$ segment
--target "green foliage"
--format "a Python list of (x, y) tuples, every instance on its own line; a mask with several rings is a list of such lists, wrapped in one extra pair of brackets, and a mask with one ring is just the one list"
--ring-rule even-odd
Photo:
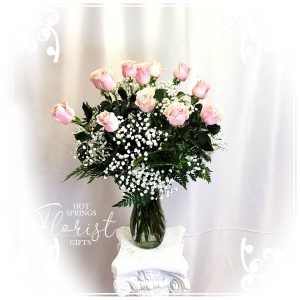
[(180, 91), (179, 93), (178, 91), (177, 98), (180, 98), (186, 94)]
[(180, 80), (178, 78), (174, 77), (173, 80), (174, 85), (178, 85), (180, 82)]
[(136, 100), (136, 95), (134, 94), (132, 95), (131, 95), (129, 99), (130, 103), (134, 103)]
[(77, 179), (77, 180), (85, 178), (89, 178), (88, 183), (91, 183), (94, 179), (98, 177), (103, 176), (103, 170), (102, 170), (96, 166), (92, 166), (86, 167), (83, 165), (81, 165), (69, 174), (68, 174), (64, 180), (65, 181), (73, 177)]
[(98, 113), (100, 113), (102, 111), (110, 111), (112, 109), (112, 105), (111, 102), (110, 102), (106, 100), (105, 100), (101, 102), (99, 107), (98, 108)]
[(209, 184), (211, 181), (211, 170), (207, 167), (205, 165), (201, 174), (199, 174), (199, 178), (203, 178), (201, 179), (206, 180)]
[(128, 97), (126, 92), (124, 88), (120, 87), (118, 90), (118, 93), (121, 97), (123, 101), (127, 101), (127, 99)]
[(186, 189), (187, 189), (188, 177), (185, 173), (183, 173), (175, 175), (174, 180), (176, 181), (182, 186)]
[(105, 131), (105, 133), (104, 133), (106, 137), (107, 141), (113, 144), (115, 144), (114, 140), (115, 134), (113, 132), (109, 132)]
[(166, 90), (164, 89), (156, 89), (154, 97), (159, 101), (161, 101), (166, 95)]
[(126, 112), (128, 107), (128, 103), (129, 104), (127, 100), (125, 101), (123, 101), (120, 106), (120, 115), (124, 115)]
[(195, 104), (195, 106), (198, 110), (198, 114), (201, 112), (203, 105), (199, 102)]
[(84, 131), (81, 131), (76, 133), (75, 132), (74, 136), (76, 140), (78, 140), (82, 142), (87, 140), (90, 139), (91, 135)]
[(212, 125), (207, 125), (207, 128), (209, 132), (213, 135), (214, 135), (218, 134), (220, 130), (220, 126), (216, 124)]
[(90, 122), (91, 119), (93, 115), (93, 108), (87, 103), (89, 102), (83, 102), (82, 107), (83, 110), (85, 115), (85, 119), (84, 119), (87, 123)]
[(211, 140), (207, 133), (205, 132), (201, 132), (197, 134), (196, 137), (197, 140), (202, 149), (206, 151), (212, 151), (214, 150), (212, 146)]
[(150, 152), (148, 156), (149, 163), (147, 164), (151, 167), (155, 169), (163, 167), (173, 167), (177, 169), (179, 169), (183, 168), (185, 163), (186, 163), (186, 159), (183, 157), (178, 148), (178, 146), (174, 146), (173, 148), (166, 148), (161, 150)]
[(140, 194), (136, 193), (131, 193), (125, 192), (124, 191), (122, 200), (112, 206), (115, 207), (122, 207), (135, 205), (140, 204), (142, 205), (145, 204), (151, 200), (149, 195), (146, 195), (140, 196)]

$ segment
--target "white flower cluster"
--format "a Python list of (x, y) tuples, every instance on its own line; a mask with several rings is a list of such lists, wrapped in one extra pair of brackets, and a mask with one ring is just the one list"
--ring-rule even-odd
[(161, 80), (161, 81), (157, 83), (157, 88), (160, 89), (166, 89), (169, 96), (172, 97), (176, 97), (179, 92), (180, 91), (178, 86), (176, 85), (171, 81), (167, 81)]
[[(162, 169), (161, 171), (157, 170), (155, 171), (143, 163), (136, 168), (129, 167), (129, 171), (119, 176), (118, 174), (115, 175), (116, 181), (122, 190), (126, 190), (129, 192), (134, 192), (139, 191), (139, 196), (143, 196), (146, 194), (151, 194), (151, 199), (155, 199), (155, 194), (158, 192), (162, 200), (165, 194), (168, 198), (169, 196), (174, 190), (172, 187), (172, 183), (174, 180), (167, 175)], [(172, 173), (171, 169), (167, 172)]]
[[(81, 160), (84, 166), (88, 166), (94, 164), (99, 164), (104, 162), (110, 154), (111, 150), (107, 143), (106, 139), (104, 135), (104, 131), (101, 127), (101, 129), (95, 132), (91, 133), (91, 139), (86, 143), (87, 142), (76, 141), (77, 147), (77, 152), (81, 153)], [(81, 149), (81, 151), (78, 151), (79, 146)]]
[[(159, 191), (160, 195), (166, 194), (166, 196), (173, 192), (171, 185), (173, 180), (167, 176), (163, 170), (159, 171), (160, 170), (155, 171), (143, 163), (139, 163), (139, 166), (135, 166), (134, 162), (138, 159), (138, 160), (146, 162), (148, 159), (148, 150), (156, 147), (159, 151), (162, 142), (167, 141), (169, 134), (155, 127), (150, 128), (149, 117), (145, 114), (139, 111), (135, 117), (132, 116), (126, 120), (122, 116), (118, 116), (119, 124), (119, 128), (114, 138), (118, 148), (118, 151), (104, 171), (105, 179), (109, 176), (114, 177), (121, 190), (125, 190), (129, 192), (134, 192), (139, 191), (141, 196), (145, 194), (150, 194), (154, 200), (155, 191)], [(173, 173), (171, 169), (169, 173)]]

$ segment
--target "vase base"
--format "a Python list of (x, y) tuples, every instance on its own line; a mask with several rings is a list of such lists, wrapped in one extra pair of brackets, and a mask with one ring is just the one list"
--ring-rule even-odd
[(140, 243), (134, 242), (136, 246), (140, 247), (138, 248), (148, 249), (152, 249), (158, 247), (161, 243), (157, 241), (147, 241), (149, 242), (144, 241), (146, 242), (142, 242)]

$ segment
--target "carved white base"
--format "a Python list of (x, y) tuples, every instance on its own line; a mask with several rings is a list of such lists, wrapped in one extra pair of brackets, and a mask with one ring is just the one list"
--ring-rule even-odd
[(141, 295), (167, 295), (173, 293), (179, 293), (188, 292), (190, 285), (187, 275), (188, 269), (188, 264), (183, 255), (183, 240), (185, 228), (181, 226), (167, 228), (163, 242), (159, 247), (152, 249), (143, 249), (138, 247), (133, 243), (129, 227), (121, 227), (117, 229), (116, 235), (119, 241), (118, 245), (119, 253), (112, 263), (112, 270), (114, 277), (114, 288), (116, 293), (121, 296), (132, 294)]

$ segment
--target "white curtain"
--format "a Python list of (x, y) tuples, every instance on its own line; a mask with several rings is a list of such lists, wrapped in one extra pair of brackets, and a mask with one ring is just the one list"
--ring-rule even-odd
[[(14, 70), (14, 113), (16, 117), (13, 142), (19, 145), (8, 150), (15, 158), (12, 162), (17, 185), (9, 191), (9, 200), (14, 209), (9, 215), (14, 227), (12, 242), (17, 277), (23, 289), (37, 291), (71, 290), (83, 293), (113, 293), (111, 263), (117, 253), (115, 234), (110, 239), (104, 236), (90, 245), (70, 245), (74, 232), (52, 235), (49, 226), (54, 215), (60, 208), (64, 213), (62, 223), (74, 227), (74, 220), (79, 219), (81, 228), (98, 223), (103, 227), (105, 219), (113, 212), (113, 222), (108, 229), (108, 234), (118, 227), (129, 224), (131, 208), (111, 208), (121, 197), (121, 193), (111, 180), (97, 180), (90, 184), (72, 179), (62, 183), (66, 175), (79, 164), (73, 157), (75, 151), (71, 126), (62, 126), (51, 118), (52, 105), (66, 98), (81, 116), (81, 104), (83, 100), (95, 106), (100, 100), (99, 93), (89, 81), (89, 74), (97, 68), (106, 66), (116, 71), (120, 79), (120, 60), (133, 59), (139, 62), (157, 60), (164, 66), (163, 79), (170, 79), (174, 69), (181, 60), (193, 66), (191, 78), (183, 85), (184, 91), (190, 91), (198, 75), (213, 85), (209, 98), (223, 106), (225, 118), (222, 124), (222, 137), (228, 149), (214, 154), (210, 167), (213, 172), (211, 184), (200, 181), (189, 183), (187, 190), (181, 189), (163, 202), (168, 227), (181, 224), (186, 228), (184, 254), (189, 263), (189, 275), (192, 293), (237, 293), (264, 288), (278, 276), (279, 269), (272, 269), (285, 254), (291, 231), (293, 188), (293, 143), (294, 44), (287, 33), (297, 14), (284, 3), (271, 5), (264, 2), (238, 1), (198, 1), (192, 4), (164, 5), (160, 4), (130, 5), (66, 5), (40, 9), (38, 14), (28, 17), (26, 26), (18, 31)], [(96, 216), (70, 217), (66, 213), (76, 203), (89, 203), (89, 208), (96, 211)], [(46, 210), (39, 207), (56, 202), (62, 207), (53, 206), (43, 229), (35, 211), (42, 213), (44, 222)], [(255, 257), (265, 264), (260, 268), (260, 263), (249, 264)], [(268, 247), (270, 256), (269, 261), (263, 254)]]

